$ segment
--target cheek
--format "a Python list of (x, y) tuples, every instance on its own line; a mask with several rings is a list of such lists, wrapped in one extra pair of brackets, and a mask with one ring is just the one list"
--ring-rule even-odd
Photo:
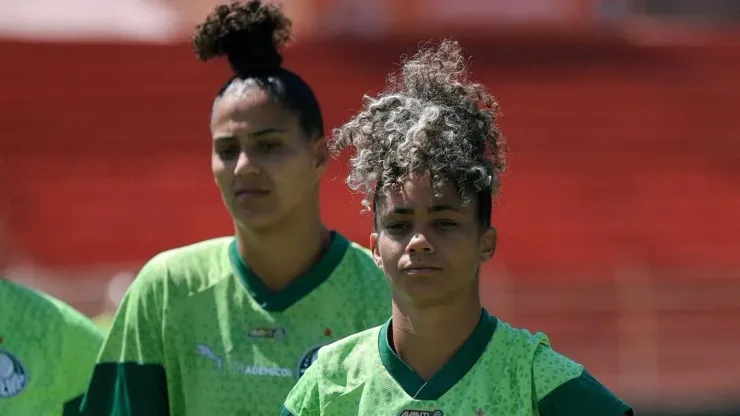
[(226, 178), (225, 177), (227, 173), (225, 166), (223, 162), (220, 158), (215, 155), (212, 156), (211, 164), (212, 174), (216, 183), (220, 186), (222, 185)]
[(305, 155), (298, 155), (291, 158), (287, 158), (278, 163), (272, 164), (265, 167), (267, 171), (268, 175), (275, 184), (282, 195), (289, 197), (300, 197), (308, 189), (312, 188), (316, 181), (310, 162)]
[(380, 236), (378, 243), (378, 250), (385, 270), (392, 271), (396, 270), (398, 267), (398, 263), (404, 252), (404, 246), (398, 242), (385, 236)]
[(448, 262), (456, 268), (476, 269), (480, 262), (480, 250), (478, 246), (477, 240), (469, 235), (463, 235), (459, 238), (447, 240), (446, 244), (445, 257)]

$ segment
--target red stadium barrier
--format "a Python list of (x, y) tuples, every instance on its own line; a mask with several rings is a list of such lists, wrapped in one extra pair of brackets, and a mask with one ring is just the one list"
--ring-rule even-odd
[[(504, 109), (503, 127), (511, 142), (510, 168), (495, 215), (501, 238), (497, 262), (515, 270), (608, 268), (631, 258), (662, 267), (740, 267), (740, 119), (735, 114), (740, 105), (740, 48), (636, 48), (616, 42), (573, 40), (566, 43), (461, 40), (472, 57), (472, 72), (495, 92)], [(140, 262), (164, 249), (231, 232), (229, 220), (210, 177), (208, 118), (212, 97), (227, 75), (224, 65), (197, 63), (188, 47), (103, 44), (39, 44), (4, 42), (0, 44), (0, 102), (1, 214), (8, 216), (13, 246), (42, 264), (60, 266), (117, 262)], [(361, 105), (361, 94), (381, 88), (386, 72), (395, 69), (400, 52), (415, 50), (416, 43), (387, 41), (370, 43), (331, 42), (298, 44), (288, 51), (287, 63), (313, 85), (324, 108), (327, 126), (337, 126)], [(323, 213), (329, 224), (362, 243), (367, 240), (369, 217), (360, 215), (359, 198), (347, 194), (338, 163), (330, 169), (323, 187)]]

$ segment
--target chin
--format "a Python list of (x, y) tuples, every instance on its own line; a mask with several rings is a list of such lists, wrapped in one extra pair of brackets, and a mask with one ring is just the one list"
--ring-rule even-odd
[(409, 285), (408, 281), (403, 289), (403, 297), (405, 302), (415, 307), (427, 307), (440, 305), (449, 303), (451, 299), (455, 299), (459, 294), (459, 292), (442, 285)]
[(434, 296), (430, 295), (414, 295), (416, 296), (408, 295), (408, 303), (409, 305), (419, 309), (426, 308), (431, 308), (433, 307), (451, 304), (454, 297), (449, 295), (438, 295)]
[(281, 217), (274, 212), (266, 212), (262, 213), (255, 213), (236, 215), (234, 217), (236, 222), (239, 227), (251, 230), (257, 230), (268, 229), (279, 223)]

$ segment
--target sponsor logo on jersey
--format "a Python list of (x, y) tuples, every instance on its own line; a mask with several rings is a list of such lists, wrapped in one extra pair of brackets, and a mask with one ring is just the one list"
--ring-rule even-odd
[(313, 362), (318, 358), (318, 351), (327, 344), (320, 344), (322, 345), (315, 346), (311, 348), (303, 354), (299, 360), (296, 372), (297, 378), (300, 379)]
[(406, 409), (401, 412), (398, 416), (444, 416), (443, 410), (434, 410), (430, 411), (424, 410), (418, 410)]
[(241, 367), (241, 363), (234, 363), (229, 367), (234, 367), (234, 372), (242, 373), (251, 375), (262, 376), (284, 377), (288, 378), (293, 376), (292, 372), (289, 368), (276, 367), (272, 367), (257, 365), (247, 366)]
[(16, 396), (24, 390), (28, 382), (28, 376), (21, 362), (13, 355), (10, 352), (0, 349), (0, 398), (10, 398)]
[(197, 347), (198, 354), (214, 362), (218, 372), (225, 372), (235, 374), (244, 374), (258, 376), (287, 377), (294, 377), (291, 369), (274, 366), (250, 365), (238, 361), (232, 360), (224, 365), (224, 360), (213, 352), (212, 348), (200, 343)]
[(248, 332), (248, 336), (252, 338), (258, 338), (273, 339), (277, 341), (281, 341), (285, 338), (286, 332), (284, 328), (257, 327), (252, 329)]

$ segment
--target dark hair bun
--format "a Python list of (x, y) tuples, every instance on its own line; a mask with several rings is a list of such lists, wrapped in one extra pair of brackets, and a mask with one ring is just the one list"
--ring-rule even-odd
[(210, 13), (204, 22), (196, 27), (191, 38), (197, 57), (202, 61), (226, 55), (230, 65), (237, 75), (248, 75), (263, 72), (269, 72), (280, 68), (283, 59), (278, 50), (290, 39), (291, 29), (291, 22), (283, 13), (277, 4), (264, 4), (259, 0), (252, 0), (245, 3), (233, 2), (228, 5), (219, 5)]

